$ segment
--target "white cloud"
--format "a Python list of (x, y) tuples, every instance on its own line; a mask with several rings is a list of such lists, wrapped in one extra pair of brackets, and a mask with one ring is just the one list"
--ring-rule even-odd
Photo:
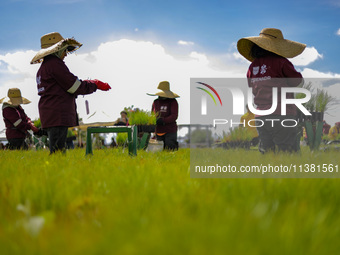
[[(248, 61), (240, 61), (239, 55), (231, 54), (216, 56), (212, 56), (199, 52), (192, 52), (188, 55), (177, 58), (167, 52), (163, 46), (149, 41), (137, 41), (125, 39), (103, 43), (94, 51), (86, 52), (86, 44), (76, 53), (66, 57), (65, 61), (71, 72), (81, 79), (99, 79), (109, 83), (113, 89), (107, 92), (99, 91), (90, 95), (78, 97), (77, 102), (79, 115), (86, 121), (89, 116), (95, 112), (101, 117), (100, 121), (111, 121), (117, 118), (124, 107), (133, 105), (142, 109), (150, 110), (154, 98), (145, 93), (155, 93), (159, 82), (165, 80), (170, 81), (171, 90), (181, 96), (178, 100), (180, 109), (178, 123), (183, 124), (189, 123), (190, 115), (190, 78), (201, 77), (245, 77), (246, 71), (249, 65)], [(35, 77), (40, 64), (30, 65), (30, 61), (37, 52), (31, 51), (11, 53), (0, 55), (0, 98), (6, 96), (8, 89), (12, 87), (20, 88), (23, 96), (31, 100), (31, 104), (22, 106), (32, 119), (38, 118), (38, 98)], [(324, 76), (339, 77), (339, 74), (323, 73), (307, 68), (303, 70), (303, 76), (316, 77)], [(307, 59), (304, 63), (320, 58), (319, 54), (310, 47), (312, 56)], [(85, 99), (90, 103), (90, 115), (86, 116)], [(4, 129), (3, 121), (0, 121), (0, 131)], [(98, 121), (93, 116), (87, 122)]]
[(318, 59), (322, 59), (323, 57), (323, 55), (319, 53), (318, 52), (315, 48), (316, 47), (306, 47), (302, 54), (301, 54), (294, 58), (290, 59), (290, 60), (294, 65), (299, 66), (307, 66), (312, 63)]
[(28, 64), (36, 52), (32, 51), (28, 51), (24, 52), (21, 51), (13, 53), (9, 53), (5, 55), (0, 55), (0, 60), (2, 63), (2, 65), (6, 66), (8, 73), (13, 74), (28, 76), (32, 75), (33, 72), (37, 70), (38, 69), (34, 66)]
[(239, 61), (247, 64), (250, 65), (250, 61), (248, 60), (237, 51), (238, 52), (234, 52), (233, 55), (234, 59), (238, 60)]
[(328, 72), (326, 73), (315, 70), (308, 68), (304, 68), (302, 72), (303, 77), (314, 78), (340, 78), (340, 74), (332, 73), (333, 72)]
[(336, 35), (340, 36), (340, 28), (339, 28), (336, 33)]
[(189, 46), (194, 45), (194, 42), (188, 41), (179, 40), (177, 43), (179, 45)]

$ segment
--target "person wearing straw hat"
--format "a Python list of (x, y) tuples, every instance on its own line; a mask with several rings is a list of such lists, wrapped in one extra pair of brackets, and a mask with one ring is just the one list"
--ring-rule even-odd
[(22, 97), (20, 89), (16, 88), (10, 88), (8, 91), (7, 97), (0, 99), (0, 103), (3, 103), (2, 109), (3, 117), (5, 123), (6, 129), (6, 137), (8, 141), (10, 150), (21, 149), (27, 150), (28, 146), (25, 140), (28, 134), (28, 130), (31, 130), (35, 133), (40, 130), (36, 127), (35, 127), (30, 118), (26, 114), (24, 110), (21, 106), (21, 104), (28, 104), (32, 102), (27, 99)]
[[(275, 147), (282, 151), (295, 151), (299, 150), (297, 138), (297, 127), (283, 127), (280, 122), (284, 119), (295, 119), (297, 112), (296, 106), (291, 104), (287, 105), (286, 112), (286, 116), (281, 116), (281, 87), (296, 87), (303, 83), (303, 79), (301, 73), (297, 72), (293, 65), (287, 58), (292, 58), (302, 53), (307, 45), (301, 43), (285, 39), (280, 29), (272, 28), (264, 28), (258, 36), (241, 38), (237, 44), (237, 49), (241, 55), (251, 62), (247, 74), (248, 84), (252, 89), (254, 97), (254, 102), (257, 106), (257, 110), (267, 110), (271, 108), (272, 104), (272, 87), (278, 88), (278, 102), (276, 110), (272, 114), (264, 116), (256, 115), (256, 119), (264, 121), (264, 125), (258, 128), (260, 142), (259, 149), (263, 153), (270, 150), (275, 151)], [(265, 121), (267, 119), (276, 119), (281, 121), (270, 122)], [(294, 98), (293, 93), (288, 93), (286, 98)]]
[(68, 127), (79, 126), (76, 108), (76, 104), (75, 100), (78, 95), (84, 95), (94, 93), (97, 89), (106, 91), (112, 88), (108, 84), (98, 80), (81, 80), (76, 76), (71, 73), (63, 61), (66, 55), (79, 49), (83, 45), (73, 38), (68, 38), (64, 39), (59, 33), (55, 32), (41, 36), (41, 49), (32, 59), (30, 64), (42, 63), (37, 73), (36, 79), (37, 83), (38, 93), (40, 97), (39, 104), (39, 111), (42, 128), (47, 130), (49, 140), (50, 152), (51, 154), (57, 151), (64, 151)]
[(154, 101), (152, 105), (152, 111), (157, 114), (156, 129), (155, 131), (157, 140), (163, 141), (164, 145), (163, 148), (166, 150), (178, 150), (177, 133), (177, 125), (176, 121), (178, 117), (178, 103), (176, 99), (180, 96), (170, 90), (170, 83), (167, 81), (163, 81), (159, 83), (158, 87), (161, 91), (154, 94), (147, 94), (153, 96), (159, 96)]

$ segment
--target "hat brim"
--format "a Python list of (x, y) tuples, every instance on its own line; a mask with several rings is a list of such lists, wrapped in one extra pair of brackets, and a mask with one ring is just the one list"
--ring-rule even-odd
[(151, 94), (147, 93), (147, 95), (154, 96), (158, 96), (166, 98), (176, 98), (181, 97), (178, 94), (174, 93), (171, 91), (160, 91), (162, 92), (158, 92), (154, 94)]
[(1, 99), (0, 100), (0, 105), (1, 103), (5, 103), (15, 106), (17, 106), (21, 104), (27, 104), (31, 103), (31, 101), (23, 97), (12, 98), (6, 97)]
[(286, 58), (292, 58), (297, 56), (303, 52), (307, 44), (304, 44), (297, 42), (285, 39), (275, 40), (264, 37), (258, 36), (256, 37), (248, 37), (240, 39), (237, 44), (237, 48), (240, 54), (248, 60), (252, 62), (255, 59), (250, 55), (253, 44), (255, 44), (264, 49)]
[(44, 57), (57, 52), (62, 49), (66, 49), (68, 46), (72, 46), (75, 48), (71, 51), (68, 52), (73, 52), (79, 49), (82, 45), (82, 44), (72, 38), (66, 38), (51, 46), (47, 48), (43, 49), (40, 50), (33, 58), (30, 63), (32, 64), (41, 63)]

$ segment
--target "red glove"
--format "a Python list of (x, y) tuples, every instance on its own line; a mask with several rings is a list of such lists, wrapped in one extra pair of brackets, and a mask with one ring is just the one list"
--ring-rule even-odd
[(108, 83), (105, 83), (96, 79), (94, 80), (92, 80), (96, 85), (99, 90), (107, 91), (112, 88), (110, 86)]
[(38, 128), (33, 125), (31, 125), (31, 130), (35, 133), (39, 131), (39, 128)]

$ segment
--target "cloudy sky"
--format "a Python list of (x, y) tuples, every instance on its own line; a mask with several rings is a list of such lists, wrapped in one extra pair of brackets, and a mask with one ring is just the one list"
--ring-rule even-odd
[[(236, 48), (237, 41), (242, 37), (258, 35), (262, 28), (273, 27), (281, 29), (285, 38), (307, 44), (307, 47), (303, 54), (291, 60), (304, 77), (340, 78), (339, 62), (340, 50), (340, 0), (320, 0), (254, 1), (244, 0), (241, 5), (239, 1), (205, 0), (44, 0), (2, 0), (0, 11), (1, 34), (0, 39), (0, 98), (6, 96), (8, 88), (17, 87), (21, 89), (23, 96), (31, 100), (32, 104), (23, 106), (26, 112), (32, 119), (38, 118), (38, 100), (35, 77), (40, 64), (30, 65), (29, 62), (40, 48), (40, 37), (47, 33), (57, 31), (65, 37), (74, 37), (84, 45), (75, 53), (64, 59), (71, 72), (81, 79), (96, 78), (110, 83), (112, 90), (105, 92), (100, 91), (77, 99), (79, 113), (85, 122), (115, 120), (123, 107), (132, 105), (149, 111), (154, 98), (145, 94), (157, 92), (157, 84), (163, 80), (169, 80), (173, 91), (181, 96), (178, 100), (180, 107), (179, 124), (189, 123), (190, 77), (244, 77), (250, 63), (239, 55)], [(325, 88), (340, 99), (340, 90), (336, 84)], [(332, 124), (340, 119), (331, 112), (325, 118)], [(89, 101), (91, 114), (86, 115), (85, 106), (85, 99)], [(1, 120), (0, 131), (5, 128)], [(95, 112), (94, 117), (88, 117)]]

